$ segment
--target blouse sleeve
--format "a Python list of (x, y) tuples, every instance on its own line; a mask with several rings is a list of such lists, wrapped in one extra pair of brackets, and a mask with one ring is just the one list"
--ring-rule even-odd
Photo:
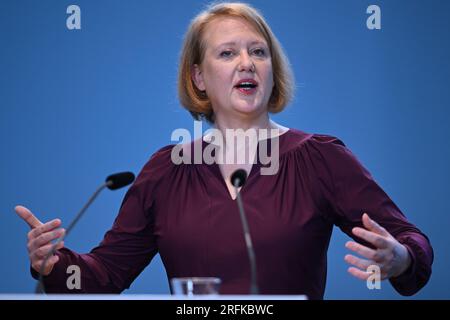
[[(144, 167), (133, 184), (127, 192), (122, 202), (119, 213), (111, 229), (106, 233), (102, 242), (88, 254), (79, 254), (66, 248), (61, 249), (57, 253), (60, 259), (55, 265), (51, 273), (44, 278), (45, 291), (49, 293), (118, 293), (128, 288), (134, 280), (150, 262), (158, 251), (153, 230), (154, 225), (153, 212), (154, 192), (158, 183), (164, 176), (170, 164), (170, 145), (155, 153)], [(81, 274), (81, 288), (72, 290), (67, 287), (66, 283), (69, 276), (66, 269), (71, 265), (78, 266)], [(37, 279), (38, 275), (32, 268), (32, 276)]]
[(409, 222), (401, 211), (376, 182), (369, 172), (357, 159), (342, 141), (334, 137), (323, 135), (313, 135), (306, 144), (313, 162), (317, 163), (316, 169), (321, 192), (327, 201), (332, 221), (345, 233), (357, 241), (369, 245), (353, 235), (351, 231), (354, 226), (362, 226), (362, 215), (365, 211), (374, 220), (382, 226), (401, 243), (406, 247), (410, 254), (412, 262), (410, 267), (400, 276), (389, 279), (394, 288), (402, 295), (413, 295), (427, 283), (431, 274), (431, 267), (433, 260), (433, 251), (428, 238), (416, 226)]

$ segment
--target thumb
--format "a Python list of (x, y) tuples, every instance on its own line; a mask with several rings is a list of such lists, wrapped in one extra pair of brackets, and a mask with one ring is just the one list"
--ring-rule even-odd
[(19, 205), (15, 207), (15, 211), (20, 218), (21, 218), (33, 229), (42, 225), (42, 222), (38, 220), (35, 216), (30, 210), (23, 206)]
[(366, 213), (364, 213), (362, 218), (363, 222), (363, 224), (367, 229), (376, 233), (382, 236), (389, 236), (390, 234), (382, 227), (376, 222), (370, 218), (368, 214)]

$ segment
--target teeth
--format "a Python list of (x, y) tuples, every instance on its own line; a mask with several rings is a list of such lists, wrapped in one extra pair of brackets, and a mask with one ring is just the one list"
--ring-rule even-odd
[(257, 85), (251, 82), (242, 82), (238, 84), (237, 87), (244, 88), (255, 88)]

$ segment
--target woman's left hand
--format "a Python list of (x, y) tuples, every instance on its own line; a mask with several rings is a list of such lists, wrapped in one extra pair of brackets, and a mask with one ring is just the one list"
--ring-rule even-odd
[(358, 227), (352, 228), (352, 233), (356, 236), (372, 244), (376, 249), (369, 248), (353, 241), (348, 241), (345, 246), (349, 249), (355, 252), (366, 259), (359, 258), (353, 255), (349, 254), (345, 256), (345, 261), (353, 266), (348, 269), (349, 273), (362, 280), (366, 280), (373, 274), (367, 270), (372, 265), (376, 265), (380, 268), (382, 280), (398, 276), (408, 269), (411, 263), (411, 258), (406, 247), (396, 240), (388, 231), (373, 220), (369, 218), (368, 214), (364, 213), (362, 218), (363, 224), (366, 229)]

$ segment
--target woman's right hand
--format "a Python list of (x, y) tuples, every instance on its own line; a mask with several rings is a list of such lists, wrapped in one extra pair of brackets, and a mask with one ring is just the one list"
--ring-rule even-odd
[[(31, 230), (28, 234), (28, 240), (27, 244), (28, 252), (32, 268), (39, 273), (41, 270), (42, 265), (46, 257), (51, 250), (53, 244), (50, 242), (64, 235), (65, 231), (64, 229), (60, 228), (61, 224), (61, 219), (55, 219), (46, 223), (40, 222), (30, 210), (22, 206), (16, 206), (15, 209), (16, 213), (30, 226)], [(49, 275), (55, 265), (59, 260), (58, 255), (54, 255), (47, 260), (46, 265), (42, 273), (43, 277)], [(60, 249), (64, 247), (64, 241), (62, 241), (57, 245), (56, 249)]]

